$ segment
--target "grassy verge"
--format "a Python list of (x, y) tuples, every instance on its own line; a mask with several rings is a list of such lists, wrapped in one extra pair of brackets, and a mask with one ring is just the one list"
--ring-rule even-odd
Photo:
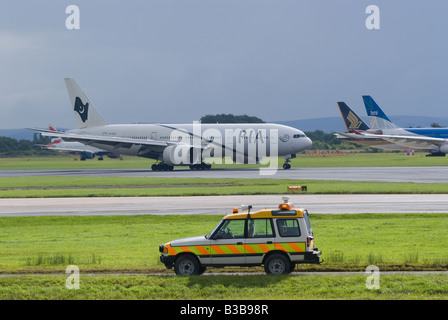
[(117, 299), (186, 300), (230, 299), (235, 300), (279, 300), (336, 299), (375, 299), (388, 300), (411, 299), (448, 299), (448, 275), (444, 274), (418, 275), (380, 275), (380, 288), (375, 290), (367, 290), (366, 285), (366, 275), (306, 275), (273, 277), (256, 275), (240, 276), (186, 277), (182, 278), (166, 276), (104, 276), (92, 277), (80, 275), (79, 290), (68, 290), (65, 286), (66, 277), (57, 276), (32, 277), (28, 276), (12, 277), (0, 277), (0, 299), (104, 299)]
[[(221, 216), (170, 216), (42, 217), (1, 218), (0, 223), (2, 234), (0, 242), (0, 273), (16, 273), (16, 276), (0, 276), (0, 300), (29, 299), (147, 299), (196, 300), (219, 299), (245, 300), (312, 299), (448, 299), (448, 274), (393, 274), (381, 273), (387, 270), (446, 270), (448, 266), (446, 230), (448, 226), (448, 214), (360, 214), (356, 215), (315, 215), (311, 217), (317, 245), (323, 252), (324, 263), (320, 266), (298, 267), (299, 272), (288, 276), (274, 277), (263, 275), (229, 275), (186, 277), (175, 277), (172, 270), (166, 270), (159, 260), (158, 244), (177, 238), (208, 233), (219, 220)], [(366, 286), (367, 275), (363, 272), (370, 264), (376, 264), (380, 269), (380, 289), (368, 290)], [(65, 285), (68, 276), (65, 272), (67, 266), (73, 264), (80, 268), (79, 290), (68, 290)], [(155, 272), (167, 275), (149, 276), (145, 275), (89, 276), (88, 273), (117, 273), (148, 273)], [(356, 270), (360, 274), (349, 274), (317, 275), (311, 271)], [(263, 272), (261, 268), (229, 268), (217, 269), (209, 268), (206, 273), (250, 270)], [(49, 273), (57, 275), (35, 276), (23, 275), (32, 273)]]
[(282, 194), (287, 193), (287, 187), (291, 185), (307, 185), (307, 191), (298, 193), (319, 194), (425, 194), (443, 194), (448, 193), (448, 184), (440, 183), (427, 183), (423, 184), (411, 183), (336, 181), (260, 179), (215, 179), (193, 178), (164, 178), (142, 177), (138, 178), (116, 177), (63, 177), (59, 176), (53, 177), (45, 176), (41, 177), (0, 177), (0, 198), (58, 197), (92, 197), (99, 196), (103, 197), (124, 196), (184, 196), (207, 195), (262, 194)]
[[(296, 158), (291, 160), (292, 167), (375, 167), (380, 166), (384, 167), (403, 166), (444, 166), (448, 165), (448, 157), (425, 157), (426, 153), (418, 153), (414, 156), (406, 156), (401, 153), (348, 153), (344, 156), (333, 156), (330, 152), (324, 156), (312, 156), (305, 154), (299, 154)], [(122, 160), (105, 158), (102, 162), (95, 159), (83, 161), (74, 161), (74, 158), (70, 156), (59, 156), (57, 157), (43, 157), (15, 158), (0, 158), (0, 166), (1, 170), (19, 170), (28, 169), (32, 170), (57, 169), (145, 169), (150, 170), (151, 165), (156, 162), (150, 159), (127, 156)], [(225, 158), (221, 164), (213, 164), (213, 168), (238, 167), (259, 167), (262, 165), (247, 165), (225, 164)], [(277, 160), (279, 167), (283, 165), (284, 160), (282, 157)]]
[[(159, 261), (158, 245), (179, 238), (210, 233), (222, 216), (145, 216), (41, 217), (5, 217), (0, 220), (0, 228), (2, 235), (0, 242), (0, 273), (64, 273), (67, 265), (75, 264), (84, 272), (170, 272)], [(445, 234), (448, 227), (448, 214), (350, 214), (348, 215), (312, 215), (311, 219), (315, 235), (316, 245), (323, 253), (324, 264), (317, 266), (305, 266), (303, 270), (342, 271), (352, 270), (363, 271), (367, 265), (375, 264), (382, 270), (446, 270), (448, 266), (448, 239)]]

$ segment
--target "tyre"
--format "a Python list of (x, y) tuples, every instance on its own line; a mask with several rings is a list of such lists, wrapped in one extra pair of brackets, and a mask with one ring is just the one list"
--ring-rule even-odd
[(266, 273), (269, 274), (288, 274), (292, 271), (291, 264), (290, 260), (285, 255), (277, 253), (275, 253), (268, 256), (264, 264), (264, 268)]
[(198, 260), (195, 256), (191, 255), (183, 255), (176, 259), (176, 260), (174, 264), (174, 270), (177, 275), (189, 276), (192, 275), (197, 275), (201, 274), (202, 269), (200, 264)]

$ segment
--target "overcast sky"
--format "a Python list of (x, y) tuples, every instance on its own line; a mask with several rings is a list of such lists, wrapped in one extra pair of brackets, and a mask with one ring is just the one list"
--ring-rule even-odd
[[(76, 125), (63, 78), (73, 77), (109, 123), (191, 123), (206, 114), (228, 113), (255, 115), (268, 122), (340, 116), (336, 101), (344, 101), (360, 115), (366, 115), (361, 96), (371, 94), (388, 115), (447, 116), (448, 110), (444, 96), (448, 82), (448, 38), (448, 1), (444, 0), (338, 0), (151, 0), (133, 1), (32, 0), (26, 1), (1, 1), (0, 6), (0, 129), (45, 127), (50, 123), (59, 128), (73, 129)], [(380, 11), (380, 30), (366, 29), (366, 7), (376, 4)], [(66, 28), (66, 6), (77, 5), (80, 11), (80, 30)]]

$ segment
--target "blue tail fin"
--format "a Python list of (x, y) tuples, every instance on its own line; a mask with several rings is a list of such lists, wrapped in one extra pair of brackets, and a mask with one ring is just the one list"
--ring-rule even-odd
[(362, 96), (370, 123), (371, 128), (376, 129), (383, 129), (398, 128), (386, 115), (382, 110), (377, 104), (371, 96)]

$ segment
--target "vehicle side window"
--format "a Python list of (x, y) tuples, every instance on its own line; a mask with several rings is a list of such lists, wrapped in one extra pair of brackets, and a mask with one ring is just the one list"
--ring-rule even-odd
[(308, 212), (306, 209), (304, 212), (304, 217), (307, 229), (308, 229), (308, 234), (313, 235), (313, 230), (312, 230), (308, 214)]
[(277, 219), (277, 225), (278, 231), (281, 237), (299, 237), (301, 234), (299, 226), (297, 219)]
[(249, 219), (248, 222), (248, 238), (260, 238), (273, 237), (274, 235), (272, 226), (271, 221), (271, 219)]
[(227, 239), (240, 238), (244, 238), (245, 224), (245, 220), (247, 219), (238, 219), (234, 220), (226, 220), (220, 227), (215, 234), (214, 233), (213, 239)]

